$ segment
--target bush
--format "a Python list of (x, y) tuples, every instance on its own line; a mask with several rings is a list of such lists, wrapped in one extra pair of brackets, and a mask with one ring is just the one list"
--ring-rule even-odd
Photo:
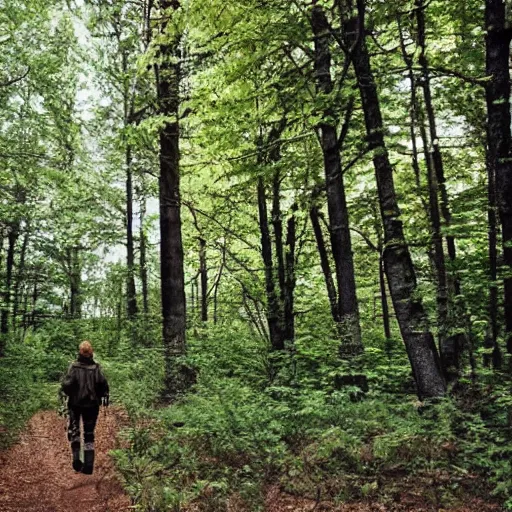
[(40, 338), (29, 336), (24, 343), (8, 344), (6, 356), (0, 360), (0, 395), (2, 399), (0, 403), (0, 448), (4, 448), (13, 441), (27, 420), (36, 412), (41, 409), (52, 408), (57, 406), (58, 379), (61, 373), (60, 369), (66, 362), (61, 358), (52, 358), (52, 353), (49, 353)]
[[(397, 492), (406, 492), (415, 480), (421, 486), (428, 482), (423, 494), (435, 506), (449, 505), (464, 494), (466, 480), (475, 489), (474, 480), (467, 477), (477, 472), (494, 484), (496, 495), (505, 501), (510, 494), (508, 479), (509, 463), (498, 456), (502, 444), (475, 414), (467, 410), (468, 400), (459, 395), (436, 404), (422, 404), (404, 383), (410, 379), (410, 368), (400, 345), (389, 347), (380, 338), (359, 360), (341, 363), (337, 357), (337, 342), (310, 336), (299, 338), (291, 353), (276, 357), (236, 325), (227, 333), (219, 331), (190, 340), (190, 359), (198, 371), (198, 383), (181, 402), (157, 410), (146, 409), (143, 421), (126, 432), (131, 448), (117, 452), (118, 465), (139, 510), (183, 510), (192, 504), (197, 510), (225, 511), (235, 499), (237, 510), (258, 510), (263, 507), (266, 486), (278, 483), (285, 491), (314, 499), (319, 494), (325, 499), (339, 500), (366, 499), (392, 500)], [(361, 374), (363, 367), (370, 383), (368, 393), (351, 385), (336, 390), (335, 375)], [(503, 418), (503, 406), (498, 404), (498, 398), (490, 398), (486, 407), (494, 418)]]

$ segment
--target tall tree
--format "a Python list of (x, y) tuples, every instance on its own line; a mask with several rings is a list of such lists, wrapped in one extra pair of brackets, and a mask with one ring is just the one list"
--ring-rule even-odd
[(159, 64), (155, 65), (159, 111), (166, 118), (160, 131), (159, 146), (160, 173), (159, 180), (161, 296), (162, 300), (163, 340), (165, 351), (165, 390), (169, 398), (175, 397), (187, 387), (185, 368), (179, 360), (186, 352), (186, 321), (184, 263), (181, 227), (180, 172), (180, 139), (179, 120), (181, 71), (180, 60), (180, 44), (182, 36), (178, 21), (181, 7), (179, 0), (160, 0), (158, 4), (160, 21), (159, 26), (160, 32), (157, 45), (157, 49), (160, 55)]
[(395, 190), (393, 170), (384, 138), (384, 128), (377, 89), (373, 76), (369, 54), (366, 42), (365, 19), (365, 0), (358, 0), (355, 6), (351, 1), (336, 0), (342, 17), (345, 48), (352, 63), (355, 73), (363, 110), (369, 149), (373, 152), (373, 163), (375, 171), (384, 235), (384, 249), (383, 256), (386, 274), (395, 311), (416, 381), (419, 398), (437, 397), (444, 394), (446, 389), (438, 354), (432, 334), (428, 328), (427, 317), (420, 299), (415, 292), (417, 287), (415, 271), (403, 230), (403, 224)]
[[(261, 239), (261, 254), (265, 269), (265, 279), (267, 302), (267, 318), (271, 344), (274, 350), (282, 350), (286, 347), (286, 343), (293, 343), (295, 334), (295, 313), (294, 309), (296, 224), (295, 214), (296, 206), (292, 206), (292, 213), (287, 222), (287, 230), (285, 235), (283, 228), (283, 214), (281, 204), (281, 183), (283, 178), (281, 168), (281, 143), (280, 139), (288, 121), (283, 117), (280, 122), (275, 124), (270, 130), (264, 145), (262, 127), (258, 141), (258, 153), (257, 157), (260, 174), (257, 179), (257, 191), (260, 235)], [(272, 175), (271, 214), (269, 219), (267, 203), (267, 189), (264, 172), (268, 166), (273, 166)], [(271, 225), (274, 237), (271, 236)]]
[[(485, 5), (486, 47), (486, 72), (489, 78), (486, 87), (486, 97), (488, 120), (487, 132), (488, 136), (488, 177), (490, 184), (495, 179), (497, 190), (497, 203), (502, 230), (503, 251), (505, 268), (504, 289), (505, 331), (508, 352), (512, 354), (512, 278), (510, 274), (512, 270), (512, 162), (511, 143), (510, 82), (509, 64), (512, 30), (506, 23), (506, 3), (501, 0), (486, 0)], [(495, 263), (491, 253), (491, 266)]]
[[(341, 163), (340, 143), (343, 133), (338, 137), (336, 125), (336, 115), (334, 109), (329, 104), (334, 87), (331, 75), (331, 56), (329, 45), (331, 39), (329, 23), (323, 9), (318, 5), (314, 5), (311, 15), (311, 25), (314, 37), (315, 56), (314, 65), (317, 90), (325, 106), (322, 113), (322, 119), (318, 127), (324, 161), (325, 181), (330, 227), (331, 246), (336, 270), (336, 277), (338, 292), (337, 319), (341, 340), (340, 352), (349, 355), (353, 355), (362, 352), (361, 330), (359, 320), (359, 310), (356, 292), (355, 274), (347, 203)], [(348, 109), (347, 123), (350, 115), (351, 105)]]

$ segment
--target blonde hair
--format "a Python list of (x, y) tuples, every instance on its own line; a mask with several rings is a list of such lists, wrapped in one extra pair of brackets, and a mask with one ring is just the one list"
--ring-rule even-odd
[(93, 354), (93, 348), (90, 342), (86, 340), (79, 344), (79, 354), (85, 357), (91, 357)]

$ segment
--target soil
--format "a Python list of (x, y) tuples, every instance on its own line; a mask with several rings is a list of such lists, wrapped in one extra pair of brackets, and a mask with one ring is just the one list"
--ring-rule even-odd
[(42, 411), (33, 416), (17, 444), (5, 452), (0, 454), (0, 512), (120, 512), (129, 510), (130, 500), (124, 492), (116, 476), (109, 451), (117, 447), (116, 435), (123, 423), (123, 410), (108, 408), (101, 411), (96, 430), (96, 457), (93, 475), (84, 475), (73, 470), (71, 464), (71, 453), (66, 430), (66, 420), (53, 411)]
[(382, 503), (369, 501), (336, 505), (330, 502), (302, 499), (284, 493), (276, 488), (272, 488), (268, 491), (265, 508), (266, 512), (282, 512), (286, 511), (301, 512), (422, 512), (499, 512), (504, 510), (498, 504), (487, 502), (480, 498), (467, 496), (462, 503), (452, 507), (442, 508), (432, 505), (420, 492), (404, 492), (392, 503)]

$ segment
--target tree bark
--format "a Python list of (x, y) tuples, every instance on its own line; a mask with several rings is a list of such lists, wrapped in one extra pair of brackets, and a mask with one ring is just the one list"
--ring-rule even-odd
[[(179, 123), (179, 94), (180, 76), (179, 51), (180, 35), (170, 35), (166, 33), (167, 21), (162, 21), (159, 49), (161, 62), (157, 68), (157, 88), (160, 113), (168, 118), (160, 132), (160, 146), (159, 159), (160, 163), (159, 194), (160, 223), (161, 287), (163, 326), (162, 330), (165, 359), (165, 391), (167, 399), (173, 399), (185, 390), (189, 383), (186, 367), (178, 360), (186, 354), (186, 309), (185, 302), (183, 250), (181, 229)], [(162, 20), (180, 8), (180, 3), (175, 0), (159, 0)]]
[(82, 286), (80, 258), (79, 250), (76, 246), (71, 248), (67, 249), (67, 256), (69, 273), (70, 295), (70, 316), (73, 318), (80, 319), (82, 315)]
[(25, 270), (25, 266), (26, 254), (28, 246), (30, 235), (30, 225), (28, 221), (25, 226), (25, 230), (23, 238), (22, 246), (20, 252), (17, 272), (14, 286), (12, 304), (13, 302), (12, 315), (12, 325), (14, 330), (16, 327), (16, 319), (18, 315), (19, 304), (20, 300), (20, 288), (22, 283)]
[(208, 276), (206, 254), (206, 241), (203, 237), (199, 237), (199, 242), (200, 273), (201, 291), (201, 319), (204, 323), (208, 321)]
[[(132, 147), (125, 134), (123, 134), (125, 149), (125, 161), (126, 183), (125, 189), (126, 195), (126, 212), (125, 223), (126, 231), (127, 265), (126, 288), (126, 309), (128, 320), (134, 320), (138, 312), (135, 279), (135, 262), (133, 228), (133, 188)], [(128, 51), (123, 46), (122, 32), (120, 20), (115, 20), (112, 24), (117, 40), (117, 45), (120, 50), (121, 62), (121, 75), (120, 79), (122, 84), (123, 102), (123, 128), (126, 129), (132, 122), (134, 107), (134, 99), (133, 94), (130, 90), (130, 84), (128, 64)]]
[[(338, 292), (338, 315), (341, 340), (340, 353), (347, 356), (354, 355), (363, 352), (359, 315), (349, 220), (341, 163), (341, 159), (336, 126), (335, 113), (331, 107), (327, 106), (322, 113), (323, 118), (318, 127), (324, 161), (331, 244), (336, 271), (336, 277)], [(316, 5), (312, 8), (311, 25), (314, 36), (315, 58), (314, 65), (317, 92), (322, 96), (324, 102), (330, 101), (328, 96), (333, 90), (333, 84), (331, 76), (331, 55), (329, 47), (331, 36), (330, 26), (323, 10), (320, 6)]]
[(489, 151), (487, 149), (486, 153), (487, 175), (488, 215), (488, 245), (489, 267), (489, 299), (488, 306), (489, 320), (490, 324), (487, 330), (484, 342), (484, 347), (492, 352), (495, 357), (485, 354), (483, 359), (484, 366), (488, 367), (493, 359), (497, 362), (501, 360), (501, 352), (498, 343), (499, 330), (498, 329), (498, 306), (497, 259), (498, 255), (497, 250), (497, 207), (496, 194), (495, 167), (490, 161)]
[(284, 336), (282, 322), (282, 315), (279, 298), (277, 294), (276, 285), (274, 275), (274, 269), (272, 253), (272, 246), (269, 228), (266, 193), (264, 181), (262, 175), (258, 179), (257, 188), (259, 219), (259, 223), (261, 238), (261, 252), (265, 269), (265, 276), (267, 303), (267, 319), (269, 327), (270, 342), (274, 350), (281, 350), (285, 349)]
[[(431, 143), (432, 161), (435, 170), (437, 182), (441, 198), (440, 208), (446, 227), (450, 228), (452, 218), (446, 184), (442, 154), (440, 150), (439, 139), (437, 132), (436, 120), (430, 84), (430, 71), (426, 54), (425, 21), (425, 7), (424, 0), (415, 0), (415, 10), (418, 29), (418, 44), (420, 49), (419, 62), (422, 72), (422, 85)], [(456, 258), (456, 251), (455, 240), (452, 235), (447, 235), (446, 238), (449, 258), (453, 263)], [(457, 278), (454, 281), (454, 290), (456, 295), (460, 295), (460, 284)]]
[(339, 325), (339, 313), (336, 288), (333, 280), (331, 267), (319, 218), (319, 213), (317, 205), (310, 208), (310, 216), (316, 241), (320, 259), (320, 261), (330, 305), (331, 315), (335, 323)]
[(137, 315), (138, 311), (137, 302), (135, 282), (135, 260), (134, 249), (133, 226), (133, 205), (132, 160), (131, 147), (127, 142), (126, 151), (126, 234), (127, 256), (127, 281), (126, 285), (127, 289), (127, 315), (129, 320), (133, 320)]
[[(446, 389), (439, 358), (432, 334), (427, 327), (427, 317), (420, 299), (416, 295), (416, 276), (408, 246), (404, 236), (400, 210), (397, 202), (392, 168), (383, 136), (384, 129), (377, 90), (371, 68), (370, 59), (365, 39), (364, 17), (365, 11), (364, 0), (357, 0), (357, 14), (343, 20), (344, 35), (347, 45), (351, 49), (350, 54), (357, 80), (363, 109), (369, 149), (372, 150), (382, 220), (384, 231), (384, 246), (383, 257), (391, 295), (397, 318), (411, 364), (417, 387), (418, 396), (422, 399), (443, 396)], [(346, 10), (339, 0), (343, 13), (351, 13), (353, 7), (350, 1)]]
[(295, 271), (296, 249), (296, 220), (295, 215), (296, 205), (292, 209), (292, 214), (287, 223), (287, 235), (286, 240), (285, 263), (284, 296), (284, 339), (292, 341), (295, 339), (295, 323), (294, 300), (294, 296), (296, 281)]
[(226, 242), (223, 243), (222, 250), (222, 258), (220, 266), (214, 285), (213, 293), (214, 315), (214, 324), (218, 324), (218, 294), (220, 283), (222, 276), (226, 263)]
[(3, 300), (0, 323), (0, 357), (3, 357), (5, 353), (6, 338), (9, 332), (9, 319), (11, 307), (11, 301), (12, 283), (14, 267), (15, 248), (19, 235), (19, 222), (14, 222), (10, 224), (8, 236), (8, 241), (6, 261), (6, 269), (4, 289)]
[[(283, 233), (280, 190), (281, 179), (279, 170), (276, 170), (273, 177), (272, 190), (272, 223), (274, 234), (274, 240), (277, 264), (277, 268), (279, 287), (279, 296), (282, 303), (284, 303), (285, 293), (285, 265), (283, 241)], [(280, 158), (279, 146), (277, 145), (273, 155), (270, 156), (270, 161), (277, 162)]]
[(379, 282), (381, 298), (381, 305), (382, 309), (383, 321), (384, 333), (387, 340), (391, 338), (390, 320), (388, 303), (386, 287), (385, 279), (386, 279), (384, 267), (384, 263), (382, 257), (379, 257)]
[(506, 4), (501, 0), (485, 0), (485, 20), (487, 33), (486, 42), (486, 73), (490, 79), (486, 83), (486, 98), (488, 117), (488, 176), (490, 181), (495, 176), (497, 192), (496, 196), (502, 231), (503, 257), (506, 274), (504, 280), (505, 333), (508, 354), (512, 354), (512, 200), (512, 163), (511, 144), (510, 83), (509, 62), (512, 31), (506, 24)]
[(140, 274), (142, 297), (144, 315), (147, 316), (149, 312), (148, 285), (147, 255), (146, 253), (147, 241), (144, 225), (146, 213), (146, 199), (144, 196), (141, 200), (140, 209), (140, 213), (139, 248), (140, 252), (139, 257)]

